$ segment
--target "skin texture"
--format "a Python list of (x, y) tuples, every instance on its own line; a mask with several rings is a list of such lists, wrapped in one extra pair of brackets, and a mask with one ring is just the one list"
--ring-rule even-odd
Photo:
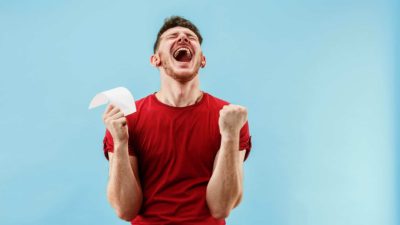
[[(163, 33), (157, 51), (150, 58), (151, 64), (160, 70), (161, 89), (156, 94), (158, 100), (170, 106), (181, 107), (192, 105), (203, 98), (198, 75), (199, 69), (206, 66), (206, 59), (203, 53), (197, 36), (189, 29), (181, 27), (174, 27)], [(207, 204), (213, 217), (220, 219), (226, 218), (234, 207), (240, 203), (243, 191), (243, 162), (246, 151), (238, 151), (240, 130), (247, 120), (247, 110), (242, 106), (232, 104), (223, 107), (220, 112), (219, 125), (221, 136), (221, 146), (215, 158), (213, 173), (207, 187), (206, 196)], [(129, 221), (133, 219), (139, 212), (143, 197), (138, 174), (138, 165), (136, 157), (129, 155), (127, 150), (128, 146), (128, 134), (125, 117), (117, 107), (109, 106), (104, 113), (103, 119), (114, 140), (114, 153), (109, 153), (110, 161), (110, 177), (107, 192), (108, 199), (120, 218)], [(173, 52), (180, 47), (189, 48), (192, 54), (191, 62), (178, 62), (173, 56)]]
[(137, 214), (139, 212), (143, 197), (139, 179), (137, 158), (129, 155), (128, 152), (128, 130), (125, 117), (120, 109), (112, 105), (109, 105), (103, 115), (103, 121), (113, 138), (114, 144), (114, 153), (109, 152), (109, 179), (107, 189), (107, 197), (111, 205), (115, 210), (118, 217), (126, 221), (132, 220)]

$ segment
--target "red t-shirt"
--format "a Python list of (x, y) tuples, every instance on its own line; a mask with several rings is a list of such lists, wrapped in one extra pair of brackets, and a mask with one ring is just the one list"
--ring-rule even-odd
[[(153, 94), (136, 101), (137, 112), (126, 117), (129, 133), (129, 154), (138, 157), (139, 173), (143, 194), (143, 202), (139, 214), (131, 222), (132, 224), (151, 225), (179, 224), (192, 225), (220, 225), (225, 224), (225, 220), (218, 220), (212, 217), (206, 202), (206, 188), (213, 171), (213, 165), (215, 157), (220, 147), (221, 138), (218, 123), (220, 108), (229, 103), (204, 92), (202, 99), (195, 104), (185, 107), (173, 107), (160, 102)], [(240, 133), (240, 150), (246, 149), (246, 159), (251, 149), (251, 140), (247, 121)], [(108, 151), (113, 152), (113, 143), (111, 134), (106, 130), (104, 141), (104, 153), (108, 160)]]

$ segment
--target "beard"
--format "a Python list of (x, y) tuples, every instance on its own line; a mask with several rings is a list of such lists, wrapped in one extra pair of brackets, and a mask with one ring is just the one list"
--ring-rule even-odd
[(185, 70), (183, 71), (179, 71), (183, 69), (177, 69), (173, 66), (173, 62), (172, 61), (169, 57), (165, 56), (164, 57), (160, 57), (161, 59), (161, 66), (164, 70), (166, 74), (167, 75), (173, 79), (181, 83), (185, 83), (190, 81), (197, 76), (200, 68), (200, 61), (199, 63), (196, 59), (195, 65), (193, 69), (184, 69)]

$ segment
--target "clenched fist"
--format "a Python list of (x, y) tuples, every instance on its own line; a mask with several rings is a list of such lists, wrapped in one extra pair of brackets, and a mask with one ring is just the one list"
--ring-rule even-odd
[(247, 120), (247, 110), (245, 107), (237, 105), (229, 104), (230, 105), (226, 105), (220, 110), (219, 125), (221, 136), (226, 137), (238, 137), (239, 134), (241, 129), (246, 122)]
[(114, 144), (126, 144), (128, 141), (128, 129), (126, 119), (123, 113), (119, 108), (115, 106), (110, 104), (106, 109), (103, 115), (103, 121), (107, 129), (111, 134), (113, 138)]

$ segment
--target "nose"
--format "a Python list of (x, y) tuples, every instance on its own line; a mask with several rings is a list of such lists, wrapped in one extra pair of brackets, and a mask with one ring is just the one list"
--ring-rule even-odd
[(188, 43), (189, 41), (186, 35), (182, 33), (179, 35), (178, 43)]

